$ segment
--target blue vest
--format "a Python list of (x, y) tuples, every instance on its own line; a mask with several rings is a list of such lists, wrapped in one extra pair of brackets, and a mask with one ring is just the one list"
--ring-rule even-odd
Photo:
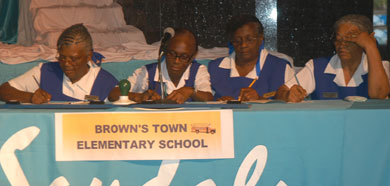
[[(149, 84), (148, 89), (153, 90), (155, 90), (160, 96), (161, 94), (161, 89), (160, 82), (156, 81), (154, 81), (154, 79), (157, 67), (158, 67), (158, 63), (154, 63), (146, 65), (146, 67), (148, 74)], [(185, 87), (194, 87), (196, 75), (200, 66), (200, 64), (195, 61), (193, 61), (191, 66), (190, 68), (189, 77), (186, 81), (185, 79)], [(191, 101), (191, 98), (190, 98), (186, 101)]]
[(333, 81), (336, 75), (334, 74), (328, 74), (324, 73), (327, 66), (329, 64), (330, 58), (320, 58), (314, 59), (314, 76), (316, 85), (315, 90), (311, 95), (312, 100), (333, 99), (343, 99), (348, 96), (359, 96), (368, 97), (368, 74), (362, 75), (363, 81), (358, 87), (340, 87)]
[[(219, 68), (220, 64), (224, 58), (220, 58), (209, 62), (208, 69), (210, 74), (211, 86), (215, 93), (213, 98), (217, 99), (223, 96), (231, 96), (237, 99), (240, 94), (241, 88), (245, 88), (249, 86), (253, 80), (249, 78), (245, 77), (230, 77), (231, 70), (227, 69)], [(290, 64), (285, 60), (277, 57), (270, 54), (268, 54), (260, 74), (259, 79), (251, 87), (256, 90), (259, 95), (277, 90), (280, 86), (284, 84), (286, 64)]]
[[(63, 94), (62, 85), (63, 87), (63, 72), (58, 62), (49, 62), (42, 65), (41, 70), (40, 88), (52, 95), (52, 101), (79, 101), (78, 99), (67, 96)], [(118, 81), (108, 72), (103, 69), (100, 69), (99, 73), (93, 85), (90, 95), (99, 96), (100, 101), (104, 101), (107, 97), (112, 89), (117, 85)]]

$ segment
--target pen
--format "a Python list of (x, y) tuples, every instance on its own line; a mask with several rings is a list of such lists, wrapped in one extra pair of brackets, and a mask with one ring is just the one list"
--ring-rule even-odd
[(34, 80), (38, 86), (39, 88), (40, 86), (40, 85), (38, 81), (34, 75), (33, 78)]
[(296, 72), (294, 72), (294, 76), (296, 81), (299, 86), (301, 86), (299, 80), (298, 80)]
[[(294, 71), (294, 76), (296, 81), (299, 86), (301, 86), (299, 81), (297, 77), (297, 73), (295, 72)], [(303, 99), (306, 100), (306, 98)], [(307, 95), (306, 94), (306, 96), (307, 96)]]

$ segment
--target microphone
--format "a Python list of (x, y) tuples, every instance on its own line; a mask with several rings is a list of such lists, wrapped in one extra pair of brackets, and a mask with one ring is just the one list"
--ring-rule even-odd
[(130, 82), (126, 79), (122, 79), (124, 80), (119, 81), (119, 85), (120, 93), (121, 94), (118, 100), (112, 103), (115, 105), (126, 105), (133, 104), (136, 102), (129, 100), (128, 95), (129, 91), (131, 87), (131, 86)]
[(124, 80), (119, 81), (119, 87), (121, 96), (128, 96), (129, 91), (131, 87), (131, 86), (130, 82), (126, 79), (122, 79)]
[(165, 51), (164, 50), (166, 47), (167, 41), (169, 41), (173, 36), (174, 38), (175, 33), (174, 29), (170, 27), (168, 27), (164, 29), (163, 36), (161, 40), (161, 45), (159, 50), (159, 54), (162, 54), (160, 53)]

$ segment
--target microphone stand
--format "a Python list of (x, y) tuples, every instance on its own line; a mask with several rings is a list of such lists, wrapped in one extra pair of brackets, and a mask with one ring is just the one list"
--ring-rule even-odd
[(160, 53), (159, 57), (158, 58), (158, 62), (159, 78), (161, 93), (161, 99), (160, 101), (156, 101), (155, 103), (164, 104), (176, 104), (176, 102), (175, 101), (167, 100), (165, 99), (167, 94), (166, 93), (166, 88), (163, 81), (162, 76), (161, 63), (162, 55), (163, 57), (165, 53), (163, 52), (166, 50), (162, 50)]
[[(158, 58), (158, 67), (159, 75), (158, 73), (159, 77), (160, 86), (161, 94), (161, 99), (162, 103), (165, 98), (165, 93), (166, 95), (164, 83), (162, 77), (161, 61), (162, 57), (164, 54), (164, 50), (161, 50), (161, 51)], [(163, 47), (162, 45), (161, 47)]]
[(166, 93), (166, 88), (163, 81), (162, 77), (163, 77), (162, 73), (161, 62), (162, 59), (165, 54), (165, 53), (167, 46), (167, 42), (174, 34), (174, 30), (171, 28), (169, 27), (164, 30), (164, 35), (161, 41), (160, 50), (159, 48), (158, 64), (159, 78), (161, 94), (161, 103), (163, 103), (167, 101), (168, 100), (165, 100), (167, 94)]

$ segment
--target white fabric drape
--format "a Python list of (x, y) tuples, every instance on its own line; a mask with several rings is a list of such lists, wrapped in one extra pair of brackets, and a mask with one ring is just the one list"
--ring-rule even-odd
[[(131, 25), (126, 25), (124, 18), (122, 7), (112, 0), (20, 0), (20, 10), (18, 44), (14, 45), (8, 45), (0, 42), (0, 61), (9, 64), (18, 64), (32, 61), (40, 59), (55, 61), (56, 52), (56, 44), (59, 36), (65, 28), (78, 23), (83, 23), (88, 29), (92, 37), (95, 51), (101, 53), (106, 57), (103, 62), (119, 62), (128, 61), (133, 59), (142, 60), (152, 60), (157, 58), (160, 44), (158, 42), (151, 45), (147, 44), (143, 32), (137, 28)], [(227, 48), (218, 48), (208, 49), (200, 48), (196, 59), (213, 59), (219, 57), (227, 56)]]

